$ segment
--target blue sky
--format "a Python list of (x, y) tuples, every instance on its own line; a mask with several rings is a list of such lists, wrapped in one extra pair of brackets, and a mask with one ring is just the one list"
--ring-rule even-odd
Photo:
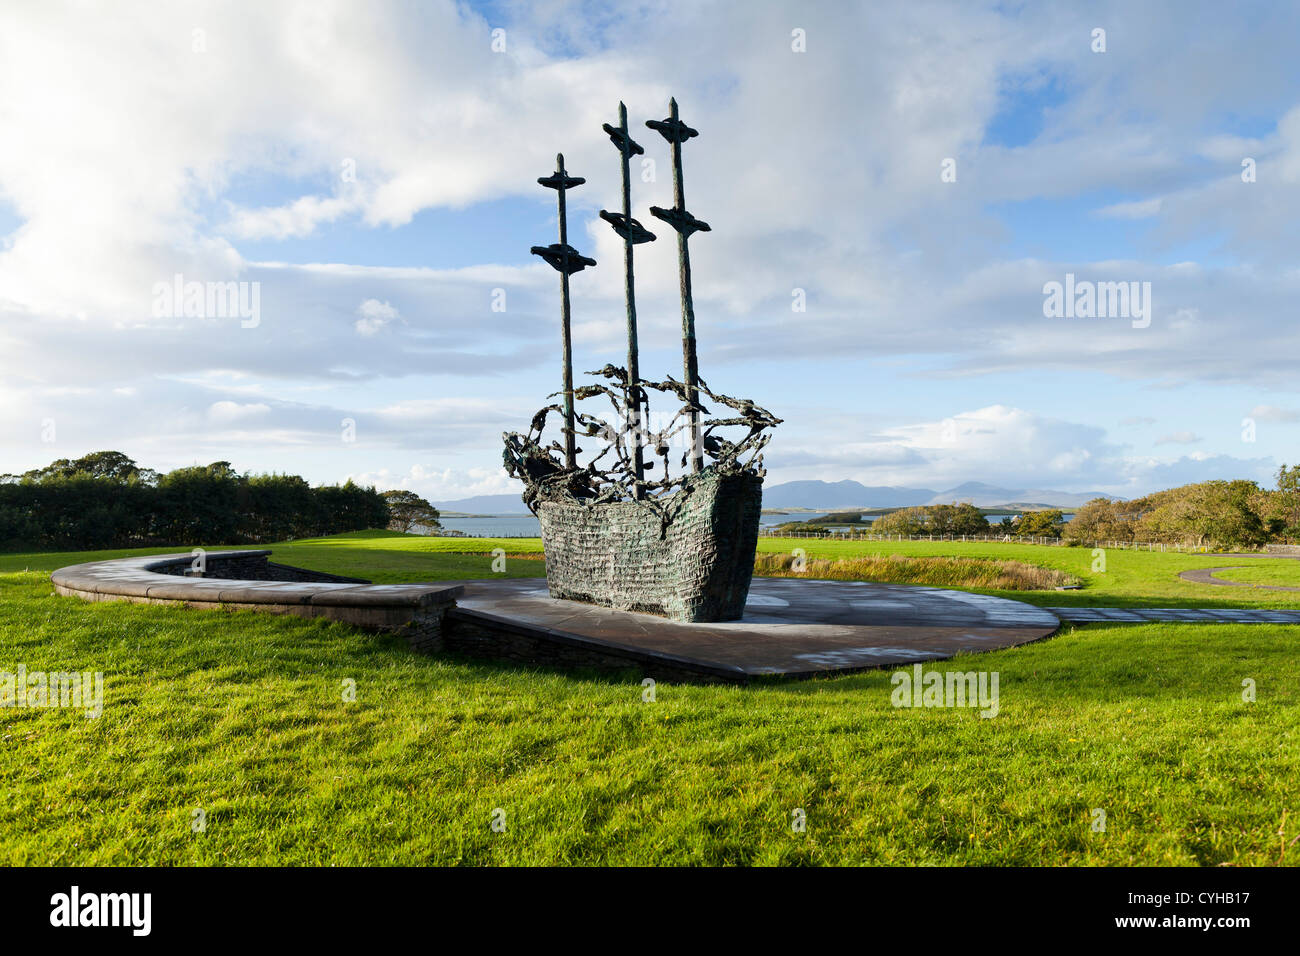
[[(702, 135), (685, 147), (688, 208), (715, 228), (691, 240), (702, 373), (718, 390), (752, 397), (786, 419), (768, 450), (769, 482), (813, 478), (945, 488), (963, 481), (1131, 495), (1208, 477), (1268, 480), (1279, 463), (1300, 460), (1300, 396), (1295, 395), (1295, 245), (1300, 199), (1300, 80), (1291, 47), (1300, 13), (1265, 5), (1243, 13), (1208, 4), (931, 4), (373, 4), (126, 5), (109, 16), (53, 6), (0, 12), (0, 114), (14, 134), (0, 164), (0, 472), (113, 446), (157, 468), (224, 459), (247, 471), (297, 471), (318, 482), (355, 478), (444, 500), (514, 489), (500, 469), (500, 432), (522, 427), (559, 381), (557, 279), (527, 249), (555, 241), (554, 194), (535, 185), (561, 149), (588, 184), (570, 194), (570, 240), (601, 264), (574, 278), (575, 363), (580, 371), (623, 360), (621, 247), (596, 211), (617, 206), (617, 155), (600, 130), (623, 98), (656, 176), (633, 184), (634, 215), (672, 201), (665, 144), (642, 124), (666, 114), (669, 94)], [(644, 373), (681, 375), (673, 241), (637, 248)], [(1043, 285), (1069, 275), (1085, 281), (1151, 283), (1150, 325), (1119, 316), (1067, 320), (1043, 315)], [(188, 281), (258, 283), (261, 315), (252, 328), (235, 317), (157, 314), (155, 286), (180, 272)], [(55, 55), (70, 68), (40, 85), (24, 81)], [(803, 289), (808, 311), (791, 311), (793, 290)]]

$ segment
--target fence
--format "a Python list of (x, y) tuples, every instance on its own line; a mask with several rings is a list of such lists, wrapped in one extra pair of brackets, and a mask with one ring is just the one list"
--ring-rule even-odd
[(760, 537), (776, 538), (869, 541), (929, 541), (1014, 543), (1130, 550), (1144, 550), (1156, 552), (1207, 553), (1212, 550), (1207, 546), (1180, 543), (1158, 542), (1106, 541), (1057, 538), (1040, 536), (928, 534), (913, 535), (856, 533), (850, 530), (815, 533), (782, 532), (769, 529), (760, 529)]
[(500, 539), (504, 540), (517, 539), (536, 539), (540, 537), (540, 532), (532, 534), (507, 534), (458, 532), (450, 535), (445, 529), (427, 536), (434, 537), (477, 539)]
[[(870, 541), (983, 542), (1033, 544), (1037, 545), (1185, 553), (1212, 553), (1215, 549), (1208, 546), (1181, 543), (1157, 542), (1108, 541), (1055, 538), (1042, 536), (925, 534), (918, 535), (884, 534), (864, 534), (847, 530), (842, 532), (832, 531), (813, 533), (780, 532), (772, 529), (760, 528), (759, 538)], [(463, 533), (454, 535), (439, 535), (447, 537), (506, 539), (535, 539), (540, 535), (494, 534), (474, 534)], [(1270, 546), (1270, 552), (1278, 546)]]

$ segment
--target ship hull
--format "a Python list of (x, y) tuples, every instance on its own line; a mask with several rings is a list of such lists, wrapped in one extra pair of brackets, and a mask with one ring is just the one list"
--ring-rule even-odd
[(573, 501), (542, 501), (537, 508), (546, 555), (547, 577), (551, 597), (655, 615), (682, 622), (712, 622), (736, 620), (742, 617), (752, 575), (760, 519), (762, 478), (748, 473), (721, 475), (708, 469), (690, 479), (681, 490), (657, 500), (666, 509), (667, 521), (644, 503), (625, 501), (591, 505)]

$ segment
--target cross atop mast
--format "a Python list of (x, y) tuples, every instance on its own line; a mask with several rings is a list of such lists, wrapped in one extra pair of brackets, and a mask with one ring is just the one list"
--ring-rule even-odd
[(678, 235), (679, 277), (682, 308), (682, 328), (684, 375), (688, 406), (692, 473), (699, 473), (703, 467), (703, 449), (701, 441), (699, 419), (698, 374), (688, 239), (695, 231), (711, 231), (708, 224), (694, 218), (685, 208), (681, 153), (681, 144), (700, 134), (680, 120), (677, 103), (674, 97), (670, 102), (670, 116), (662, 121), (647, 121), (646, 126), (658, 132), (670, 143), (673, 163), (674, 205), (670, 210), (653, 206), (649, 209), (653, 215), (674, 228)]
[(562, 335), (565, 450), (565, 467), (569, 470), (576, 469), (576, 450), (574, 426), (574, 398), (570, 325), (569, 276), (589, 266), (596, 266), (596, 261), (581, 254), (567, 242), (566, 190), (584, 184), (586, 178), (569, 176), (564, 167), (563, 154), (557, 154), (555, 173), (538, 179), (539, 185), (557, 190), (559, 242), (546, 247), (532, 246), (530, 252), (542, 258), (561, 274)]
[(632, 155), (644, 154), (644, 149), (631, 138), (628, 132), (626, 106), (619, 102), (619, 127), (601, 124), (611, 141), (619, 150), (621, 158), (622, 188), (622, 214), (601, 210), (600, 215), (624, 240), (626, 317), (627, 327), (627, 362), (626, 405), (632, 438), (633, 472), (633, 495), (637, 500), (644, 496), (643, 430), (642, 426), (645, 397), (640, 386), (638, 344), (633, 265), (633, 249), (636, 244), (653, 241), (656, 237), (631, 216), (630, 183), (630, 159)]

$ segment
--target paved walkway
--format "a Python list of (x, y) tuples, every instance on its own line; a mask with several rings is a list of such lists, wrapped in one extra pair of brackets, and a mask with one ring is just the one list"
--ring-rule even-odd
[(1221, 567), (1196, 569), (1180, 572), (1179, 577), (1193, 583), (1235, 587), (1252, 587), (1261, 589), (1293, 592), (1300, 591), (1300, 587), (1257, 584), (1218, 579), (1214, 575), (1223, 571), (1242, 568), (1247, 566), (1225, 566)]
[[(681, 668), (693, 665), (718, 678), (744, 681), (760, 675), (811, 676), (951, 658), (955, 655), (1012, 647), (1049, 636), (1059, 628), (1059, 618), (1044, 609), (1012, 600), (932, 587), (772, 577), (754, 577), (742, 620), (717, 623), (681, 623), (654, 616), (551, 598), (544, 580), (523, 578), (466, 581), (454, 618), (463, 621), (468, 613), (477, 633), (493, 632), (498, 648), (510, 642), (510, 634), (522, 634), (532, 642), (534, 656), (545, 657), (536, 645), (581, 647), (591, 656), (613, 649), (649, 668), (669, 663)], [(457, 647), (455, 627), (449, 629), (448, 647)]]
[(1076, 623), (1113, 622), (1183, 622), (1300, 624), (1300, 610), (1147, 608), (1063, 607), (1050, 607), (1045, 609), (1063, 620)]

